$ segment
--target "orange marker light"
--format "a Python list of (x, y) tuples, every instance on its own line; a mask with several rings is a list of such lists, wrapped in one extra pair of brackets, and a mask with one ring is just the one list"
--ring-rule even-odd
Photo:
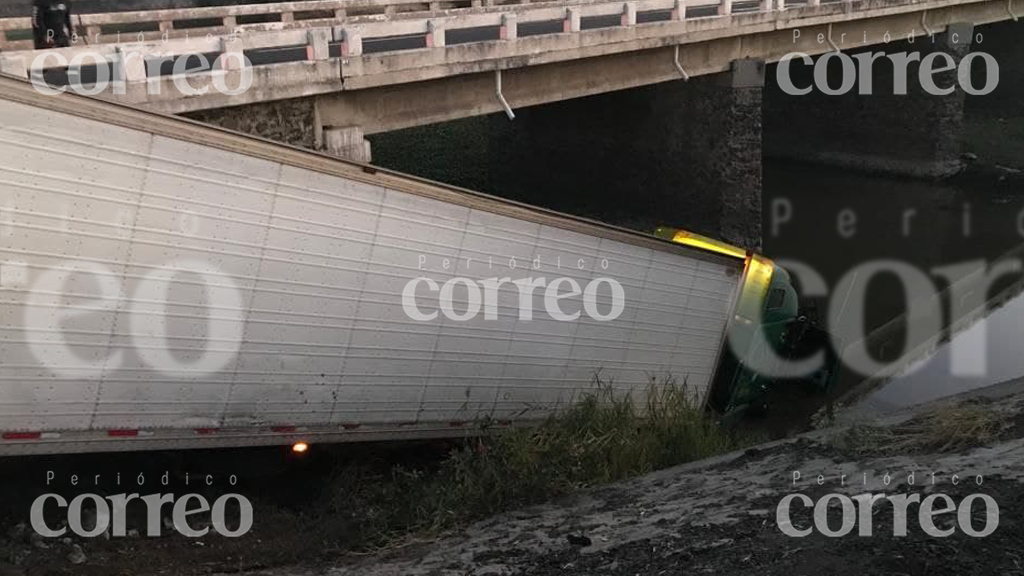
[(296, 442), (292, 448), (293, 452), (298, 453), (304, 453), (308, 451), (309, 445), (305, 442)]

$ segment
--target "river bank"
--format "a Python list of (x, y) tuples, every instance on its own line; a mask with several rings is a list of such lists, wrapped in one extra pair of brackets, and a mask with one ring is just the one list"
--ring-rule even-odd
[[(263, 574), (270, 576), (362, 576), (507, 575), (520, 574), (573, 576), (688, 573), (747, 574), (826, 574), (860, 576), (875, 574), (1024, 574), (1024, 422), (1024, 384), (1020, 381), (898, 414), (865, 426), (826, 429), (592, 490), (568, 499), (495, 517), (434, 543), (410, 545), (365, 558), (339, 560), (344, 565), (317, 569), (292, 569)], [(869, 517), (873, 535), (830, 538), (813, 529), (806, 537), (791, 537), (781, 532), (776, 515), (781, 499), (796, 492), (816, 501), (831, 492), (849, 497), (869, 493), (887, 496), (947, 494), (957, 505), (973, 494), (984, 494), (998, 505), (998, 526), (988, 537), (967, 536), (955, 514), (936, 519), (936, 528), (955, 530), (946, 538), (931, 537), (922, 529), (914, 503), (906, 518), (907, 536), (894, 536), (893, 506), (882, 500)], [(792, 524), (801, 530), (814, 526), (809, 510), (798, 504), (792, 507)], [(976, 532), (986, 524), (985, 508), (976, 496), (968, 515)], [(841, 511), (830, 506), (831, 530), (839, 530)]]

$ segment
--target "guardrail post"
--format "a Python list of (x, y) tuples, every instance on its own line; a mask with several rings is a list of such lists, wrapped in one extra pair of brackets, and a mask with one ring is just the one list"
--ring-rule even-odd
[(391, 16), (395, 14), (397, 10), (396, 6), (394, 5), (386, 5), (384, 9), (384, 14), (387, 16)]
[(294, 13), (290, 12), (281, 13), (281, 22), (286, 23), (290, 23), (294, 21)]
[(86, 36), (94, 41), (101, 33), (101, 27), (97, 25), (91, 25), (86, 27)]
[(341, 52), (342, 56), (358, 56), (363, 53), (362, 44), (362, 38), (357, 29), (348, 28), (339, 30), (336, 37), (341, 43)]
[(334, 11), (334, 15), (336, 19), (343, 19), (347, 18), (347, 10), (343, 8), (339, 8)]
[(29, 77), (28, 70), (23, 56), (0, 56), (0, 72), (24, 79)]
[(623, 26), (631, 26), (637, 24), (637, 6), (635, 2), (628, 2), (624, 4), (620, 23)]
[(325, 60), (329, 58), (329, 45), (331, 38), (331, 29), (315, 29), (307, 31), (306, 60), (314, 61), (315, 60)]
[(759, 9), (761, 12), (765, 12), (769, 13), (773, 11), (774, 4), (778, 0), (760, 0), (760, 5)]
[(117, 46), (118, 63), (116, 66), (116, 76), (119, 81), (126, 82), (143, 82), (147, 80), (147, 73), (144, 53), (130, 48), (131, 47)]
[(775, 2), (774, 10), (779, 11), (784, 11), (786, 8), (786, 0), (774, 0)]
[(429, 5), (429, 9), (431, 12), (435, 12), (440, 11), (440, 2), (430, 2)]
[(0, 43), (3, 43), (7, 41), (6, 35), (6, 31), (2, 30), (0, 30)]
[(229, 28), (234, 29), (237, 25), (237, 20), (235, 16), (227, 16), (223, 18), (222, 24), (224, 28)]
[(686, 7), (685, 0), (675, 0), (675, 3), (671, 13), (671, 19), (674, 20), (681, 21), (686, 19)]
[(444, 24), (433, 20), (428, 22), (427, 26), (426, 45), (428, 47), (442, 47), (446, 45), (445, 40), (445, 29)]
[(173, 21), (161, 21), (159, 24), (159, 29), (161, 32), (173, 30)]
[(808, 0), (807, 2), (807, 6), (820, 6), (820, 0)]
[(580, 13), (578, 9), (572, 8), (568, 8), (567, 7), (563, 24), (563, 32), (580, 32)]
[(499, 31), (499, 37), (503, 40), (509, 40), (516, 39), (518, 35), (517, 30), (517, 14), (508, 13), (502, 15), (501, 25)]
[(718, 15), (730, 15), (732, 12), (732, 0), (721, 0), (718, 9)]
[(245, 63), (244, 52), (244, 45), (242, 37), (238, 35), (227, 36), (222, 38), (221, 43), (222, 52), (218, 57), (218, 64), (220, 69), (225, 70), (234, 70), (241, 69)]

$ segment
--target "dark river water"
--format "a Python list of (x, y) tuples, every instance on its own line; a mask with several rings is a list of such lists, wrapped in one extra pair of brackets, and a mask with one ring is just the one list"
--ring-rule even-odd
[[(991, 174), (981, 169), (977, 175), (944, 182), (930, 182), (867, 176), (848, 172), (804, 165), (769, 162), (765, 168), (765, 253), (785, 264), (800, 262), (821, 274), (830, 291), (817, 303), (823, 314), (837, 300), (848, 310), (859, 310), (848, 298), (850, 291), (837, 290), (838, 283), (873, 261), (899, 261), (929, 278), (936, 294), (950, 285), (937, 270), (953, 266), (982, 268), (1024, 244), (1024, 190), (997, 170)], [(878, 412), (931, 400), (1024, 376), (1024, 297), (1017, 297), (991, 312), (989, 316), (954, 336), (952, 343), (941, 345), (934, 355), (902, 369), (895, 378), (861, 401), (859, 412)], [(893, 274), (881, 273), (869, 276), (862, 275), (855, 281), (868, 283), (863, 298), (864, 330), (865, 334), (902, 314), (907, 309), (907, 289)], [(1021, 273), (1009, 273), (992, 285), (985, 300), (1022, 279)], [(945, 297), (938, 306), (943, 328), (954, 320), (951, 302)], [(842, 383), (843, 390), (858, 386), (867, 374), (846, 373)], [(846, 345), (860, 337), (859, 333), (839, 334)], [(885, 359), (894, 361), (901, 351), (895, 351)]]
[[(882, 364), (895, 366), (904, 351), (944, 331), (958, 316), (947, 294), (952, 267), (983, 269), (1018, 247), (1024, 252), (1024, 173), (1003, 167), (1024, 168), (1024, 67), (1017, 65), (1021, 51), (1019, 24), (985, 26), (983, 47), (1001, 61), (999, 88), (990, 95), (966, 98), (962, 148), (976, 156), (964, 173), (938, 182), (866, 175), (850, 170), (775, 159), (773, 137), (799, 109), (779, 111), (768, 96), (763, 130), (763, 252), (792, 271), (813, 271), (824, 286), (820, 296), (801, 289), (802, 310), (832, 333), (839, 352), (869, 336), (868, 354)], [(518, 110), (513, 123), (500, 114), (371, 136), (374, 161), (380, 165), (558, 210), (648, 232), (660, 225), (673, 225), (708, 234), (719, 216), (721, 193), (695, 184), (702, 180), (687, 174), (687, 134), (672, 127), (701, 120), (700, 115), (676, 117), (673, 110), (701, 108), (686, 91), (655, 86)], [(971, 329), (987, 333), (985, 375), (946, 377), (940, 370), (951, 363), (939, 353), (932, 362), (881, 391), (873, 400), (879, 407), (927, 400), (1024, 374), (1013, 329), (1023, 305), (1006, 305), (995, 319)], [(1024, 280), (1020, 271), (1001, 278), (977, 298), (980, 303)], [(930, 294), (940, 300), (912, 323), (902, 320), (910, 301), (919, 302)], [(836, 395), (855, 388), (874, 371), (850, 370), (843, 374)], [(908, 283), (887, 270), (899, 269), (918, 283), (908, 294)], [(817, 138), (837, 138), (843, 134), (822, 126)], [(905, 335), (907, 326), (927, 326), (928, 334)], [(830, 322), (829, 310), (838, 312)]]

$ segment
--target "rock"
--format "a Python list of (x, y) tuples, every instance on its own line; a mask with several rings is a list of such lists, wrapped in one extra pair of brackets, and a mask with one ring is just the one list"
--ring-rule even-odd
[(87, 558), (83, 550), (79, 545), (76, 544), (72, 546), (72, 551), (68, 554), (67, 559), (71, 564), (77, 565), (82, 564), (86, 562)]
[(86, 531), (90, 531), (96, 528), (97, 522), (97, 515), (95, 509), (84, 509), (81, 513), (81, 527)]
[(40, 549), (48, 549), (50, 545), (46, 543), (44, 537), (38, 533), (32, 532), (29, 537), (30, 544), (34, 547)]
[(513, 572), (507, 565), (501, 564), (495, 564), (493, 565), (481, 566), (473, 571), (471, 576), (510, 576)]
[(7, 535), (11, 540), (18, 541), (22, 541), (27, 531), (27, 525), (23, 522), (17, 524), (13, 526), (7, 531)]
[(9, 558), (11, 564), (15, 566), (23, 566), (25, 562), (32, 554), (32, 550), (27, 548), (24, 548), (13, 551), (10, 555)]
[(582, 535), (568, 534), (566, 537), (569, 543), (574, 546), (581, 547), (587, 547), (591, 545), (592, 541), (588, 536)]
[(24, 576), (24, 572), (19, 568), (15, 566), (1, 562), (0, 563), (0, 576)]

